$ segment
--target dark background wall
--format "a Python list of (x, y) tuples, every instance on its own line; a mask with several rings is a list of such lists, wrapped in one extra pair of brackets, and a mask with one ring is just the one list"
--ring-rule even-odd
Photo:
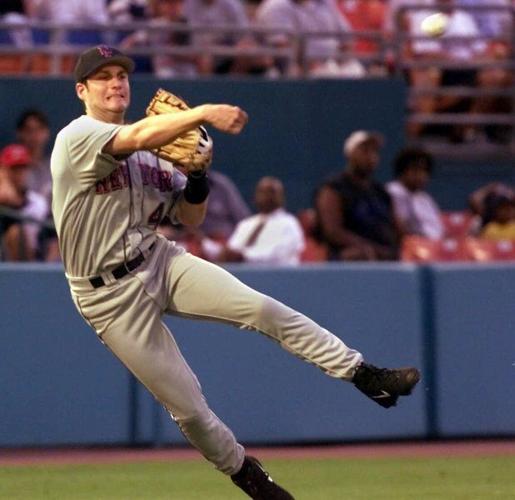
[[(289, 207), (293, 212), (311, 205), (313, 192), (322, 179), (338, 171), (343, 167), (342, 140), (354, 130), (362, 128), (378, 130), (385, 135), (386, 142), (377, 176), (382, 182), (391, 179), (391, 163), (395, 153), (404, 145), (404, 129), (405, 87), (401, 80), (336, 80), (276, 81), (242, 80), (159, 81), (135, 75), (132, 86), (133, 104), (127, 118), (135, 121), (143, 115), (146, 105), (159, 85), (178, 94), (194, 105), (209, 102), (228, 102), (241, 106), (249, 113), (250, 119), (248, 126), (240, 136), (227, 136), (211, 130), (215, 143), (215, 157), (213, 167), (227, 174), (237, 183), (246, 199), (251, 200), (255, 183), (261, 176), (273, 174), (282, 179), (286, 186)], [(75, 95), (73, 80), (0, 79), (0, 145), (12, 140), (16, 119), (25, 107), (38, 107), (49, 115), (53, 134), (82, 112), (82, 107)], [(501, 165), (487, 163), (477, 165), (440, 163), (437, 167), (431, 190), (444, 209), (464, 209), (468, 194), (480, 185), (493, 180), (515, 183), (515, 162)]]

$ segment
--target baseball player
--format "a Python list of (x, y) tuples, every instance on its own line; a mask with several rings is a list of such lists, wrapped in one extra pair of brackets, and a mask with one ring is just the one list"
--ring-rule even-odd
[(208, 184), (205, 169), (187, 175), (149, 151), (169, 143), (192, 128), (207, 124), (225, 133), (238, 134), (247, 122), (247, 114), (238, 107), (226, 104), (204, 104), (179, 113), (149, 116), (131, 124), (124, 124), (124, 116), (130, 102), (129, 74), (134, 70), (133, 60), (112, 47), (98, 46), (83, 52), (75, 67), (76, 93), (85, 106), (85, 114), (74, 120), (58, 133), (52, 153), (53, 209), (62, 257), (73, 300), (79, 312), (101, 340), (153, 394), (162, 403), (187, 439), (220, 471), (230, 476), (233, 482), (254, 499), (283, 500), (294, 498), (270, 478), (257, 459), (247, 456), (231, 431), (209, 408), (196, 377), (182, 356), (172, 334), (162, 322), (162, 314), (221, 321), (244, 329), (255, 330), (277, 341), (283, 348), (318, 367), (330, 376), (353, 382), (356, 387), (383, 407), (395, 406), (399, 396), (408, 395), (420, 378), (416, 368), (380, 369), (365, 363), (360, 353), (348, 347), (337, 337), (302, 314), (246, 286), (222, 268), (191, 255), (173, 241), (168, 241), (155, 232), (164, 215), (181, 224), (196, 225), (202, 222), (208, 199)]

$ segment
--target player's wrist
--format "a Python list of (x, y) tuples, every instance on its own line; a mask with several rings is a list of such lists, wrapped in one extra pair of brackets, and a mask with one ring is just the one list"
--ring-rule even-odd
[(211, 104), (203, 104), (193, 108), (198, 114), (201, 123), (210, 123), (210, 121), (212, 114), (212, 108), (215, 107)]
[(184, 199), (191, 204), (201, 204), (206, 200), (209, 193), (209, 187), (208, 178), (206, 170), (199, 170), (188, 174), (187, 181), (184, 191)]

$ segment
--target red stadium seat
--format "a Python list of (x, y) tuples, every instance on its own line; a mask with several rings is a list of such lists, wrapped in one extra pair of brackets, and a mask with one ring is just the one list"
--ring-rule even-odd
[(320, 242), (314, 237), (314, 233), (316, 226), (316, 211), (312, 208), (308, 208), (302, 210), (297, 213), (297, 217), (304, 233), (305, 241), (305, 247), (300, 257), (301, 262), (316, 262), (327, 261), (329, 252), (327, 245)]
[(442, 240), (433, 240), (417, 236), (410, 236), (404, 238), (401, 251), (401, 260), (409, 262), (464, 261), (471, 260), (469, 254), (467, 253), (464, 239), (447, 238)]
[(328, 260), (328, 250), (327, 246), (319, 242), (311, 236), (305, 236), (305, 247), (300, 257), (301, 262), (320, 262)]
[(25, 56), (13, 55), (5, 54), (7, 55), (0, 55), (0, 74), (17, 74), (21, 73), (25, 71), (27, 62)]
[(515, 260), (515, 241), (505, 240), (498, 241), (474, 238), (467, 238), (465, 243), (466, 247), (466, 251), (470, 259), (476, 261), (488, 262), (489, 261), (498, 261)]
[(441, 216), (445, 231), (445, 236), (448, 238), (462, 238), (468, 236), (475, 223), (475, 217), (470, 211), (450, 211), (448, 212), (443, 212)]

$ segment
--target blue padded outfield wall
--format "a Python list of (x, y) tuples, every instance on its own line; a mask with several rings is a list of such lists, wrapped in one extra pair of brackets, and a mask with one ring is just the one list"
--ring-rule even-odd
[[(515, 323), (515, 265), (462, 265), (452, 264), (421, 267), (404, 264), (328, 264), (291, 269), (254, 268), (236, 265), (229, 268), (244, 282), (302, 311), (364, 353), (369, 361), (386, 365), (414, 364), (423, 368), (423, 379), (412, 397), (403, 399), (399, 407), (386, 411), (364, 397), (350, 385), (332, 378), (294, 357), (260, 334), (213, 323), (192, 321), (171, 317), (166, 319), (189, 363), (197, 374), (212, 408), (244, 442), (275, 444), (434, 437), (515, 435), (515, 338), (513, 330)], [(0, 330), (4, 344), (0, 354), (0, 446), (29, 446), (83, 444), (182, 444), (183, 438), (163, 410), (102, 345), (74, 309), (61, 266), (0, 264)]]
[[(389, 79), (277, 81), (254, 79), (229, 80), (223, 79), (210, 79), (190, 81), (159, 81), (152, 78), (135, 75), (132, 86), (132, 104), (128, 118), (134, 121), (143, 116), (146, 105), (157, 88), (161, 86), (183, 96), (192, 105), (208, 102), (229, 102), (243, 107), (249, 114), (250, 120), (244, 132), (237, 137), (224, 135), (210, 129), (216, 143), (213, 167), (229, 175), (236, 183), (247, 200), (251, 201), (256, 181), (264, 175), (275, 175), (285, 183), (288, 207), (293, 212), (311, 206), (314, 190), (325, 178), (343, 169), (342, 140), (356, 129), (371, 129), (380, 131), (386, 139), (377, 176), (382, 182), (392, 179), (392, 161), (396, 153), (404, 144), (404, 114), (406, 106), (406, 88), (401, 80)], [(83, 112), (81, 104), (75, 95), (74, 82), (70, 79), (24, 79), (0, 78), (0, 135), (2, 143), (14, 140), (14, 133), (17, 117), (25, 108), (36, 107), (48, 114), (53, 136), (65, 125)], [(463, 209), (466, 205), (467, 196), (478, 187), (493, 180), (515, 184), (515, 162), (508, 164), (452, 165), (445, 162), (437, 165), (429, 190), (444, 209)]]

